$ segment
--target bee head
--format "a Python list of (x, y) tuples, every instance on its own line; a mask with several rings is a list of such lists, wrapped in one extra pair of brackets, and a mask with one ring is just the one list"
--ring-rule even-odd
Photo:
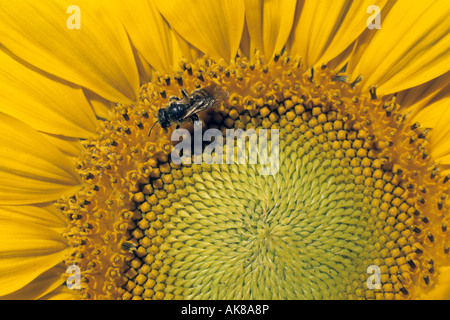
[(159, 123), (162, 128), (164, 129), (168, 128), (171, 124), (170, 119), (168, 113), (166, 109), (163, 108), (158, 110), (157, 117)]

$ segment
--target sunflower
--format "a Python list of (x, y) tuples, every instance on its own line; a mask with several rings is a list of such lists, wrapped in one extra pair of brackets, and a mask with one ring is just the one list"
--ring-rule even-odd
[[(1, 299), (446, 299), (450, 292), (450, 243), (448, 225), (450, 173), (449, 117), (450, 7), (448, 1), (341, 0), (337, 1), (294, 0), (78, 1), (76, 7), (66, 0), (27, 1), (2, 1), (0, 13), (0, 120), (2, 131), (0, 142), (0, 292)], [(199, 114), (205, 128), (213, 128), (224, 134), (230, 129), (279, 131), (279, 168), (274, 175), (261, 175), (261, 164), (196, 162), (176, 164), (171, 160), (173, 126), (165, 130), (158, 124), (157, 111), (168, 104), (170, 98), (212, 85), (230, 94), (218, 107)]]

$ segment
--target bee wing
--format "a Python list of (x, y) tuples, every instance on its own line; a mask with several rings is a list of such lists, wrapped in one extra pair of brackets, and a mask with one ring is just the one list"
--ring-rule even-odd
[(215, 97), (213, 98), (219, 102), (216, 103), (219, 103), (223, 101), (227, 98), (229, 94), (228, 92), (223, 90), (215, 84), (213, 84), (201, 89), (208, 92), (210, 96)]
[(214, 101), (214, 106), (219, 104), (228, 98), (230, 92), (222, 90), (221, 88), (216, 88), (212, 95), (214, 97), (215, 103)]
[(193, 105), (188, 109), (186, 115), (182, 118), (186, 119), (195, 114), (202, 111), (207, 109), (211, 107), (213, 102), (210, 98), (206, 101), (198, 102)]
[[(209, 95), (207, 97), (200, 99), (191, 106), (184, 118), (187, 118), (197, 113), (207, 109), (212, 108), (218, 105), (224, 101), (228, 97), (229, 93), (221, 89), (215, 84), (208, 86), (198, 90), (206, 91)], [(193, 96), (195, 92), (191, 95)]]

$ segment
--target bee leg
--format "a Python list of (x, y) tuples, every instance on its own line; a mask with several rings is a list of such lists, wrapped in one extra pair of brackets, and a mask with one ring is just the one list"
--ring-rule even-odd
[(186, 90), (185, 89), (181, 89), (181, 92), (184, 98), (188, 98), (188, 94)]
[(176, 96), (170, 96), (169, 98), (169, 102), (170, 102), (181, 100)]
[(199, 118), (197, 114), (194, 114), (190, 116), (191, 119), (194, 125), (195, 121), (199, 121)]

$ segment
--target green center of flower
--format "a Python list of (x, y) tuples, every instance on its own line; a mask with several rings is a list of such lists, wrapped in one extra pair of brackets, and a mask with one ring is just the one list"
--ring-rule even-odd
[(358, 276), (364, 271), (364, 262), (368, 255), (367, 240), (364, 236), (368, 217), (367, 208), (363, 211), (363, 186), (356, 184), (349, 165), (341, 166), (341, 161), (321, 149), (324, 145), (318, 144), (314, 147), (297, 128), (290, 133), (282, 129), (280, 148), (280, 167), (277, 175), (261, 175), (257, 165), (228, 164), (192, 165), (192, 175), (183, 175), (184, 192), (180, 192), (180, 200), (175, 205), (176, 215), (172, 216), (166, 227), (174, 232), (169, 241), (173, 248), (166, 253), (175, 259), (168, 277), (175, 290), (179, 290), (186, 299), (342, 299), (355, 294), (355, 289), (364, 287)]
[[(76, 250), (67, 263), (80, 265), (85, 277), (83, 291), (85, 298), (160, 299), (384, 299), (407, 298), (420, 287), (432, 287), (437, 262), (427, 251), (441, 251), (448, 260), (447, 229), (442, 217), (447, 195), (444, 186), (448, 179), (439, 177), (425, 150), (426, 133), (415, 124), (408, 124), (398, 113), (394, 98), (378, 98), (374, 90), (370, 96), (355, 97), (352, 87), (325, 67), (314, 72), (304, 70), (298, 60), (277, 56), (267, 66), (256, 56), (250, 61), (240, 57), (230, 69), (204, 58), (195, 65), (183, 64), (182, 71), (173, 77), (165, 76), (142, 87), (140, 105), (117, 106), (115, 118), (102, 124), (101, 139), (87, 143), (79, 168), (87, 187), (64, 205), (71, 223), (66, 235)], [(170, 96), (181, 96), (180, 89), (190, 92), (214, 83), (231, 94), (221, 106), (199, 114), (205, 129), (216, 128), (225, 135), (227, 129), (270, 131), (268, 145), (275, 143), (273, 130), (279, 130), (279, 149), (276, 153), (277, 171), (263, 175), (264, 163), (249, 161), (254, 156), (249, 153), (244, 162), (198, 163), (176, 165), (171, 158), (173, 125), (166, 134), (152, 114), (167, 105)], [(223, 150), (235, 147), (227, 144)]]

